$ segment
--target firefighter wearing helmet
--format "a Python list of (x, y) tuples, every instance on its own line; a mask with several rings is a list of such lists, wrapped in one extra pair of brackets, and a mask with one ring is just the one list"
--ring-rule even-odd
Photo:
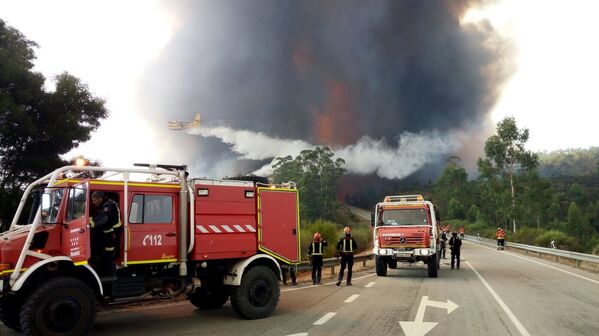
[(308, 250), (308, 254), (312, 267), (312, 281), (313, 285), (320, 284), (323, 262), (323, 257), (324, 249), (328, 244), (326, 240), (322, 238), (320, 233), (316, 232), (313, 236), (313, 241), (309, 246)]
[(341, 255), (341, 264), (337, 284), (335, 285), (340, 286), (341, 282), (342, 282), (345, 269), (347, 266), (348, 272), (347, 279), (346, 283), (348, 287), (352, 285), (351, 281), (353, 264), (354, 254), (358, 247), (355, 241), (352, 237), (351, 232), (352, 231), (351, 227), (344, 227), (344, 236), (338, 241), (337, 246), (337, 256)]

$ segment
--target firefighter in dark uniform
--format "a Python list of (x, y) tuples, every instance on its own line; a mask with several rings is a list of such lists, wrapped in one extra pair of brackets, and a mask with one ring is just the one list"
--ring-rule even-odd
[(292, 263), (281, 263), (280, 265), (281, 267), (283, 283), (285, 285), (287, 285), (287, 279), (289, 274), (289, 278), (290, 276), (292, 286), (296, 286), (297, 284), (296, 273), (296, 269), (297, 265)]
[(453, 232), (449, 242), (451, 253), (451, 269), (454, 269), (454, 261), (458, 260), (456, 265), (458, 270), (460, 267), (460, 253), (462, 242), (462, 240), (458, 236), (456, 232)]
[(122, 224), (120, 218), (120, 211), (118, 205), (112, 200), (106, 197), (104, 193), (100, 191), (94, 191), (91, 196), (92, 202), (96, 208), (94, 216), (90, 218), (92, 254), (91, 261), (100, 275), (106, 277), (114, 277), (116, 270), (115, 259), (117, 258), (120, 246), (120, 238), (122, 231)]
[(348, 287), (352, 285), (351, 281), (353, 264), (354, 254), (358, 247), (355, 241), (351, 235), (351, 227), (345, 227), (344, 232), (345, 236), (338, 241), (337, 246), (337, 257), (340, 253), (341, 257), (341, 264), (337, 284), (335, 285), (340, 286), (341, 282), (343, 280), (343, 276), (346, 266), (348, 270), (347, 281), (346, 283)]
[(313, 285), (320, 284), (323, 264), (323, 258), (324, 248), (328, 245), (327, 241), (321, 238), (321, 234), (319, 232), (315, 232), (313, 238), (313, 242), (309, 246), (308, 250), (308, 254), (312, 267), (312, 281)]

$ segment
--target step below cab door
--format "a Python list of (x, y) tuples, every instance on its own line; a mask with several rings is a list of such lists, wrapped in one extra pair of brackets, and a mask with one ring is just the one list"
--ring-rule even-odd
[(295, 263), (300, 261), (300, 236), (298, 204), (298, 193), (296, 189), (276, 188), (258, 188), (258, 244), (259, 250), (287, 263)]

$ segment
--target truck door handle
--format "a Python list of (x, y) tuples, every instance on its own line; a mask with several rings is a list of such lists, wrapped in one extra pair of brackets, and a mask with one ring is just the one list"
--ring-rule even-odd
[(166, 233), (167, 238), (168, 237), (172, 237), (176, 236), (176, 233), (174, 232), (168, 232), (170, 233)]

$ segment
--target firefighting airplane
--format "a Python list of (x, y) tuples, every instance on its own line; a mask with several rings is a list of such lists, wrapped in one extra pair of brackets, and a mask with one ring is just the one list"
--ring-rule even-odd
[(198, 113), (191, 122), (173, 121), (169, 121), (168, 124), (169, 129), (174, 130), (180, 130), (187, 129), (196, 128), (200, 127), (200, 113)]

